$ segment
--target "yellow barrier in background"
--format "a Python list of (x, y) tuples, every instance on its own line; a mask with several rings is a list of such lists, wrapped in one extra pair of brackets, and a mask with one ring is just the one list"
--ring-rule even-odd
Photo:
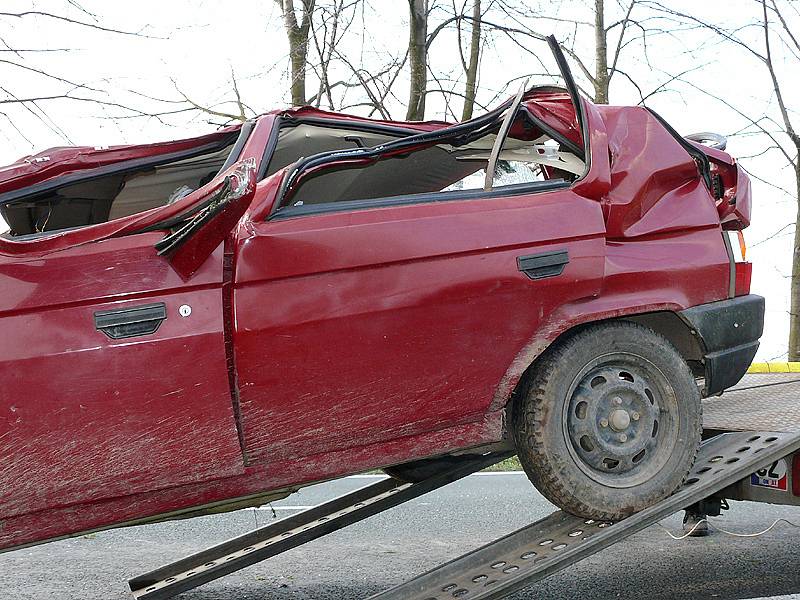
[(767, 373), (800, 373), (800, 362), (762, 362), (760, 363), (752, 363), (747, 372), (751, 374), (756, 373), (760, 374)]

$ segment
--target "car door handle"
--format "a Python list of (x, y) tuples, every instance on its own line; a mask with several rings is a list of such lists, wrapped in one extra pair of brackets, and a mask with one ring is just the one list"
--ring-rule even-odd
[(568, 250), (560, 250), (517, 257), (518, 270), (526, 274), (530, 279), (535, 280), (561, 275), (565, 267), (569, 262)]
[(112, 339), (121, 339), (140, 336), (155, 333), (166, 318), (166, 306), (163, 302), (122, 309), (94, 312), (94, 320), (96, 329), (102, 332)]

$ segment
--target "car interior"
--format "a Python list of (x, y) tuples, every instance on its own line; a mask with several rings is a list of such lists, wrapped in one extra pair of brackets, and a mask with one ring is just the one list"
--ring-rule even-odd
[(120, 170), (107, 175), (56, 187), (0, 205), (0, 214), (10, 228), (2, 237), (17, 240), (34, 239), (52, 232), (97, 224), (138, 213), (174, 202), (209, 182), (223, 169), (234, 145), (232, 143), (203, 154), (152, 166), (128, 170), (122, 165)]
[[(40, 238), (51, 233), (102, 223), (170, 204), (208, 183), (235, 160), (244, 130), (239, 141), (233, 140), (176, 160), (136, 167), (121, 163), (108, 174), (50, 186), (40, 190), (20, 190), (20, 197), (0, 203), (0, 215), (10, 227), (1, 237), (18, 241)], [(282, 208), (411, 195), (484, 188), (485, 174), (500, 123), (484, 135), (426, 144), (402, 152), (378, 153), (371, 160), (340, 161), (324, 166), (306, 177), (283, 198)], [(280, 126), (278, 137), (261, 177), (267, 177), (305, 158), (351, 149), (377, 149), (418, 134), (415, 130), (398, 127), (383, 127), (323, 119), (309, 120), (286, 119)], [(514, 120), (513, 133), (504, 139), (492, 180), (492, 187), (547, 181), (574, 181), (585, 169), (584, 160), (536, 127), (521, 109)]]
[[(496, 127), (494, 132), (465, 143), (446, 143), (430, 144), (405, 152), (391, 152), (368, 160), (361, 158), (354, 160), (343, 157), (308, 173), (283, 199), (281, 207), (290, 207), (484, 188), (486, 170), (497, 135)], [(505, 137), (492, 180), (492, 187), (556, 180), (570, 182), (581, 176), (586, 168), (584, 160), (526, 122), (526, 113), (520, 112), (515, 121), (521, 137)], [(372, 147), (399, 139), (391, 136), (332, 129), (316, 125), (302, 124), (282, 131), (266, 174), (273, 173), (299, 159), (338, 149)]]

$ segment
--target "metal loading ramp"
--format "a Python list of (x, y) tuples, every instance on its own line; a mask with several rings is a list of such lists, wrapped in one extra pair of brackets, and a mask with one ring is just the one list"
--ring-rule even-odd
[(694, 467), (682, 488), (666, 500), (614, 524), (579, 518), (560, 511), (409, 581), (371, 597), (370, 600), (441, 600), (459, 598), (471, 600), (500, 598), (546, 577), (621, 540), (678, 511), (700, 501), (747, 476), (754, 471), (800, 448), (800, 433), (742, 432), (718, 435), (703, 444)]
[(360, 489), (218, 545), (130, 580), (129, 585), (135, 599), (157, 600), (171, 597), (259, 562), (379, 513), (441, 487), (511, 456), (509, 452), (486, 455), (457, 467), (450, 471), (413, 484), (387, 479)]
[[(384, 592), (371, 596), (369, 600), (432, 600), (501, 598), (550, 575), (619, 541), (680, 510), (707, 498), (777, 460), (800, 449), (800, 432), (749, 432), (722, 433), (704, 442), (693, 469), (682, 488), (666, 500), (614, 524), (579, 518), (560, 511)], [(171, 597), (295, 547), (422, 495), (505, 458), (509, 454), (494, 454), (466, 463), (453, 471), (412, 484), (384, 480), (182, 560), (131, 580), (130, 585), (135, 598), (152, 600)]]

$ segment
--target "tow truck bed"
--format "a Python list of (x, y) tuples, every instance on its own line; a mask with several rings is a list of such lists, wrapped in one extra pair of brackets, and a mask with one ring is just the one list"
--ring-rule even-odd
[(792, 373), (780, 374), (746, 375), (741, 382), (721, 396), (708, 398), (703, 402), (704, 420), (704, 428), (706, 435), (728, 431), (747, 431), (756, 430), (786, 432), (800, 432), (800, 373)]
[[(794, 504), (791, 473), (787, 473), (786, 500), (774, 495), (782, 490), (753, 491), (749, 486), (753, 472), (763, 471), (769, 479), (769, 470), (800, 451), (800, 374), (772, 375), (750, 375), (723, 396), (704, 400), (704, 441), (695, 465), (683, 486), (672, 496), (617, 523), (590, 521), (560, 511), (377, 595), (369, 600), (482, 600), (502, 598), (602, 550), (680, 510), (715, 496), (764, 502)], [(506, 454), (486, 455), (447, 473), (413, 484), (385, 480), (234, 539), (129, 581), (134, 598), (152, 600), (168, 598), (300, 545), (440, 487), (504, 458)]]

